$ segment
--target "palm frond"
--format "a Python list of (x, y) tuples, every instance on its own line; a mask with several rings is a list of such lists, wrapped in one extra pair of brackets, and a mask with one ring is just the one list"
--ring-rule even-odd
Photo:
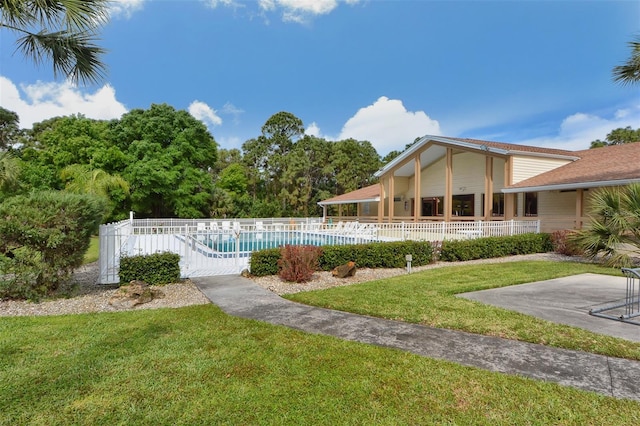
[(614, 82), (624, 85), (632, 84), (640, 82), (640, 37), (638, 40), (629, 42), (629, 46), (631, 47), (631, 55), (625, 64), (614, 67), (612, 72)]
[(82, 82), (93, 83), (98, 82), (105, 75), (106, 67), (100, 60), (100, 55), (104, 54), (106, 51), (94, 43), (94, 39), (90, 33), (74, 33), (66, 31), (59, 31), (52, 33), (42, 32), (35, 34), (28, 34), (18, 39), (18, 48), (37, 65), (45, 59), (52, 61), (55, 76), (62, 75), (66, 76), (74, 83)]
[(47, 59), (53, 63), (54, 76), (64, 75), (74, 83), (96, 83), (105, 77), (106, 67), (99, 58), (107, 51), (96, 44), (98, 29), (107, 21), (109, 0), (1, 0), (0, 5), (0, 28), (9, 29), (19, 34), (17, 45), (24, 55), (38, 65)]

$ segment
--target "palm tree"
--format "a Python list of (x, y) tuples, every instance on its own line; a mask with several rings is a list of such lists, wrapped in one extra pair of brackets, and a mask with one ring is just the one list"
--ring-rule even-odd
[(82, 82), (96, 82), (104, 76), (106, 67), (99, 57), (106, 52), (94, 43), (96, 39), (97, 31), (107, 20), (109, 0), (0, 0), (0, 29), (11, 31), (18, 34), (17, 47), (38, 66), (44, 59), (51, 60), (55, 76), (62, 74), (75, 83)]
[(638, 83), (640, 82), (640, 36), (635, 40), (628, 43), (631, 48), (631, 55), (627, 62), (622, 65), (613, 68), (613, 78), (615, 82), (620, 83), (624, 85)]
[(20, 171), (20, 167), (17, 161), (13, 155), (9, 152), (5, 151), (0, 151), (0, 188), (4, 187), (11, 186), (17, 183)]
[(125, 194), (129, 194), (129, 183), (124, 179), (117, 175), (112, 175), (100, 169), (92, 169), (89, 165), (79, 164), (74, 164), (64, 168), (61, 172), (61, 179), (66, 182), (65, 190), (69, 192), (96, 195), (104, 198), (109, 199), (109, 191), (113, 189), (121, 189)]
[(615, 267), (626, 267), (632, 265), (633, 261), (632, 257), (640, 256), (640, 183), (635, 183), (624, 187), (616, 188), (606, 188), (595, 193), (591, 201), (590, 210), (592, 222), (587, 228), (575, 234), (572, 241), (590, 258), (595, 259), (602, 255), (605, 264)]

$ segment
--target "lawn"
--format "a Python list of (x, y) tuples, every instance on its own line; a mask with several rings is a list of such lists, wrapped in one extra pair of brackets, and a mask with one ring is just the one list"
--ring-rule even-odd
[(91, 263), (97, 261), (99, 257), (99, 236), (92, 236), (90, 241), (90, 245), (87, 252), (84, 257), (83, 264)]
[(355, 343), (228, 316), (211, 304), (186, 308), (46, 317), (11, 317), (0, 320), (0, 425), (29, 424), (51, 425), (62, 424), (226, 424), (339, 425), (458, 424), (611, 424), (640, 424), (640, 403), (616, 399), (553, 384), (500, 374), (438, 361), (391, 349)]
[(482, 334), (501, 337), (612, 356), (640, 360), (640, 343), (598, 334), (578, 328), (553, 323), (530, 316), (454, 296), (461, 293), (549, 279), (588, 272), (620, 275), (620, 271), (589, 264), (562, 262), (530, 261), (505, 263), (461, 266), (433, 269), (383, 280), (325, 290), (292, 294), (284, 297), (301, 303), (360, 314)]

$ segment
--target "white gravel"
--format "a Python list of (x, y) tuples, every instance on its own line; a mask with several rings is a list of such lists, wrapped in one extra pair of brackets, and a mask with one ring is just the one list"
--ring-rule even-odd
[(72, 281), (63, 292), (69, 294), (69, 298), (58, 298), (35, 303), (24, 301), (0, 301), (0, 316), (25, 316), (58, 315), (98, 312), (113, 312), (117, 311), (162, 308), (168, 307), (172, 308), (210, 303), (209, 301), (191, 281), (187, 280), (180, 283), (158, 286), (151, 286), (151, 288), (160, 290), (165, 297), (155, 299), (150, 302), (127, 309), (110, 305), (109, 300), (117, 291), (117, 286), (103, 285), (96, 284), (98, 277), (98, 266), (96, 262), (79, 268), (74, 274)]

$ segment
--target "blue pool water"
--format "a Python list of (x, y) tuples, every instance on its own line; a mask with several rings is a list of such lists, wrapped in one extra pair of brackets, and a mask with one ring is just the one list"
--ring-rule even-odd
[[(312, 245), (317, 246), (355, 243), (355, 238), (337, 235), (330, 235), (314, 234), (298, 231), (291, 231), (287, 232), (277, 231), (272, 232), (263, 232), (259, 233), (249, 232), (241, 233), (239, 241), (239, 251), (244, 252), (280, 247), (286, 245)], [(229, 234), (210, 234), (205, 237), (205, 243), (211, 248), (216, 251), (223, 252), (235, 252), (237, 243), (234, 233)]]

